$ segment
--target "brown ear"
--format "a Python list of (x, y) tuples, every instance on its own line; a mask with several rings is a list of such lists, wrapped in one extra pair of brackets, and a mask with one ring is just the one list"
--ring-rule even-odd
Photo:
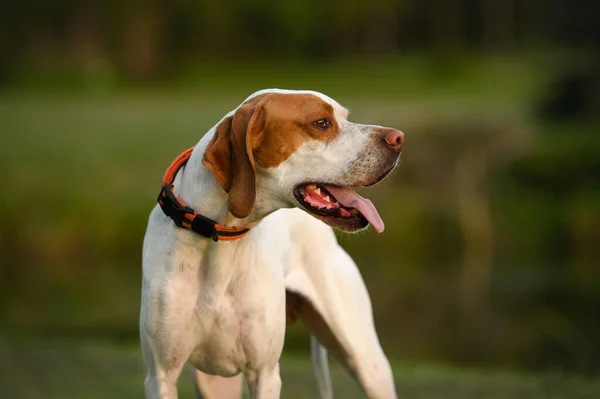
[(230, 134), (233, 116), (229, 116), (222, 121), (217, 127), (213, 137), (207, 146), (203, 156), (203, 164), (213, 175), (218, 184), (227, 192), (230, 192), (231, 182), (231, 149)]
[(233, 117), (228, 117), (218, 125), (213, 138), (206, 148), (203, 159), (203, 163), (212, 173), (219, 185), (229, 193), (228, 202), (229, 211), (237, 218), (245, 218), (251, 213), (254, 207), (256, 198), (256, 183), (253, 151), (260, 141), (260, 135), (264, 129), (265, 121), (264, 111), (261, 104), (256, 105), (256, 100), (245, 104), (236, 111)]
[(265, 125), (265, 120), (264, 110), (261, 104), (253, 108), (251, 103), (240, 108), (234, 115), (232, 123), (231, 136), (231, 170), (232, 182), (228, 199), (228, 207), (230, 212), (235, 216), (239, 218), (247, 217), (251, 213), (254, 208), (256, 197), (256, 188), (255, 165), (253, 151), (256, 148)]

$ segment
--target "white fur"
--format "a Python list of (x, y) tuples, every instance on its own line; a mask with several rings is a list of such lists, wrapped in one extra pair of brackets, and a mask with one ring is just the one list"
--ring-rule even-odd
[[(178, 227), (156, 206), (150, 215), (143, 248), (143, 276), (140, 332), (143, 354), (148, 368), (145, 389), (147, 398), (177, 398), (176, 381), (187, 360), (200, 372), (229, 378), (242, 373), (246, 376), (252, 398), (279, 398), (281, 384), (278, 363), (283, 346), (285, 327), (285, 288), (300, 294), (309, 301), (325, 321), (325, 325), (314, 324), (312, 333), (320, 339), (336, 341), (341, 351), (335, 352), (336, 358), (349, 369), (370, 398), (396, 398), (390, 366), (379, 344), (373, 324), (369, 297), (361, 277), (353, 261), (337, 243), (331, 228), (300, 210), (275, 211), (279, 209), (300, 206), (292, 194), (293, 186), (306, 181), (329, 181), (352, 185), (378, 173), (384, 164), (372, 146), (375, 126), (353, 124), (347, 121), (347, 111), (332, 99), (317, 92), (300, 92), (273, 89), (259, 92), (248, 98), (266, 92), (312, 94), (333, 105), (341, 135), (326, 145), (317, 141), (307, 142), (277, 168), (257, 169), (257, 200), (253, 211), (246, 219), (237, 219), (228, 212), (226, 194), (202, 164), (202, 154), (215, 131), (216, 125), (198, 143), (187, 164), (178, 174), (174, 183), (176, 194), (199, 213), (230, 226), (252, 227), (249, 233), (239, 240), (215, 242)], [(323, 397), (328, 395), (324, 371), (319, 374)], [(324, 368), (322, 357), (317, 367)]]

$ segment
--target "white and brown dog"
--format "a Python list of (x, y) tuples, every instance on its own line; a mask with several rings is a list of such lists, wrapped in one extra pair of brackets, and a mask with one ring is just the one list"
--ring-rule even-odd
[[(207, 390), (222, 389), (219, 398), (239, 397), (240, 384), (222, 378), (244, 374), (252, 398), (279, 398), (281, 385), (278, 362), (283, 348), (286, 319), (301, 318), (312, 334), (352, 374), (370, 398), (396, 398), (391, 369), (379, 343), (374, 327), (369, 296), (354, 262), (338, 244), (330, 226), (349, 232), (364, 229), (370, 222), (379, 233), (385, 227), (372, 202), (358, 195), (351, 187), (370, 186), (381, 180), (397, 165), (403, 142), (403, 133), (394, 129), (348, 122), (348, 111), (332, 99), (318, 92), (270, 89), (254, 93), (206, 134), (195, 147), (177, 159), (165, 178), (158, 206), (150, 214), (143, 250), (143, 278), (140, 331), (143, 352), (148, 371), (144, 389), (148, 398), (177, 398), (176, 382), (187, 360), (198, 370), (197, 377)], [(313, 353), (322, 396), (332, 395), (328, 384), (326, 352), (315, 342)], [(304, 210), (281, 210), (295, 207)]]

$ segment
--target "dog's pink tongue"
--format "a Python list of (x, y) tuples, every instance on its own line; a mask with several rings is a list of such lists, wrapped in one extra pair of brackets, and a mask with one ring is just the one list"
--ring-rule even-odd
[(350, 188), (344, 188), (328, 186), (325, 186), (327, 190), (332, 194), (339, 203), (346, 207), (355, 208), (362, 213), (362, 214), (373, 226), (378, 233), (384, 232), (384, 224), (373, 203), (368, 199), (364, 198)]

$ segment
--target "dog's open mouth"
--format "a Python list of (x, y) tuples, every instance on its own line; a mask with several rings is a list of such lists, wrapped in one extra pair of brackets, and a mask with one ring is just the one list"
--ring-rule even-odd
[(378, 233), (384, 231), (384, 224), (376, 209), (370, 200), (362, 197), (351, 188), (332, 185), (321, 183), (307, 183), (297, 186), (294, 190), (294, 194), (297, 200), (311, 213), (330, 224), (336, 225), (341, 224), (348, 227), (348, 229), (353, 230), (366, 227), (370, 222)]

